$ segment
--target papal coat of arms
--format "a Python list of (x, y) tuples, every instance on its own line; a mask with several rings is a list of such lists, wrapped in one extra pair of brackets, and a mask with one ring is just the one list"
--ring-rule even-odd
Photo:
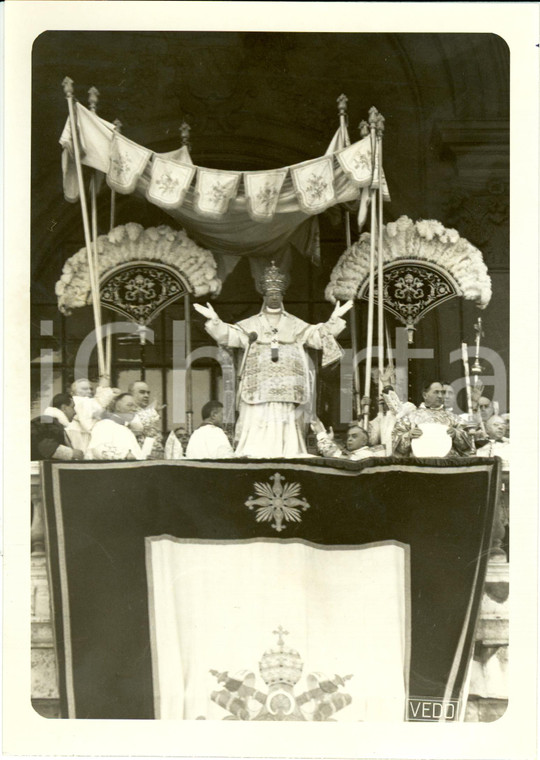
[(332, 720), (332, 716), (352, 702), (352, 696), (343, 690), (346, 681), (353, 676), (335, 676), (329, 677), (321, 673), (311, 673), (306, 677), (308, 689), (297, 696), (293, 691), (302, 674), (303, 664), (299, 652), (285, 645), (283, 637), (289, 633), (280, 626), (273, 633), (278, 636), (277, 647), (266, 650), (259, 663), (259, 672), (266, 686), (259, 690), (255, 673), (246, 670), (231, 674), (227, 671), (221, 672), (210, 670), (221, 686), (220, 690), (212, 692), (211, 699), (230, 714), (224, 720), (273, 721), (325, 721)]

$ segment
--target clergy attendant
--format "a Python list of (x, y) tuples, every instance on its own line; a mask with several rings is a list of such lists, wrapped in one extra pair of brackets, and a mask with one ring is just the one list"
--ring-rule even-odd
[(137, 381), (129, 384), (128, 391), (133, 397), (137, 406), (137, 412), (130, 426), (132, 430), (135, 434), (139, 445), (143, 445), (145, 438), (153, 438), (152, 449), (148, 459), (164, 459), (164, 448), (162, 440), (163, 436), (161, 430), (162, 425), (161, 416), (155, 407), (155, 402), (150, 403), (150, 389), (147, 383), (143, 381)]
[(114, 398), (115, 392), (109, 386), (108, 380), (103, 377), (95, 391), (91, 382), (85, 377), (72, 382), (71, 388), (76, 416), (70, 422), (67, 431), (74, 446), (86, 453), (94, 425), (103, 417), (105, 410)]
[(423, 389), (423, 401), (418, 408), (412, 410), (396, 422), (393, 432), (394, 453), (403, 456), (412, 456), (412, 440), (420, 437), (424, 434), (418, 426), (425, 423), (437, 423), (447, 428), (447, 433), (453, 441), (449, 456), (457, 456), (470, 455), (473, 451), (473, 444), (460, 419), (451, 412), (444, 408), (445, 394), (444, 382), (435, 380), (426, 382)]
[(504, 419), (500, 416), (496, 415), (492, 415), (486, 423), (486, 429), (488, 437), (488, 442), (482, 447), (477, 449), (476, 454), (479, 456), (488, 456), (486, 457), (499, 456), (503, 461), (503, 470), (509, 470), (510, 454), (510, 442), (506, 435), (506, 424)]
[(105, 417), (98, 421), (93, 427), (89, 444), (84, 459), (103, 460), (140, 460), (145, 459), (145, 454), (139, 445), (135, 436), (129, 427), (137, 410), (137, 405), (132, 395), (128, 393), (122, 393), (116, 397), (110, 406), (111, 411), (105, 413)]
[(74, 402), (71, 396), (64, 393), (54, 395), (51, 406), (46, 408), (43, 414), (31, 421), (31, 454), (32, 460), (54, 459), (69, 461), (83, 458), (83, 452), (73, 447), (66, 429), (75, 416)]
[(350, 301), (343, 305), (337, 304), (329, 320), (325, 323), (311, 325), (285, 311), (283, 307), (283, 295), (287, 286), (287, 277), (273, 264), (264, 270), (257, 287), (264, 297), (262, 308), (258, 314), (233, 325), (223, 323), (211, 305), (194, 304), (195, 309), (207, 318), (206, 330), (219, 344), (227, 347), (244, 349), (239, 394), (239, 417), (235, 433), (237, 443), (235, 455), (265, 458), (308, 456), (304, 438), (303, 423), (299, 407), (308, 403), (311, 396), (309, 372), (305, 347), (322, 350), (322, 365), (325, 366), (341, 358), (342, 352), (335, 338), (345, 327), (345, 322), (341, 317), (353, 306)]
[(346, 437), (346, 444), (344, 449), (334, 440), (334, 436), (332, 428), (327, 432), (321, 421), (317, 419), (311, 424), (312, 429), (316, 435), (317, 441), (317, 447), (321, 455), (326, 457), (341, 458), (345, 458), (355, 461), (375, 457), (386, 457), (386, 451), (384, 445), (369, 445), (369, 436), (368, 432), (364, 430), (358, 422), (352, 422), (349, 426)]
[(186, 454), (186, 459), (219, 459), (232, 457), (234, 453), (230, 442), (221, 426), (223, 421), (223, 404), (218, 401), (209, 401), (202, 407), (202, 424), (191, 436), (187, 445)]

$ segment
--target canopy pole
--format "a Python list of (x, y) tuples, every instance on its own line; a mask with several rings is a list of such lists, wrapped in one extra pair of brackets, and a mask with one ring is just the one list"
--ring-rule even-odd
[[(116, 222), (115, 218), (116, 214), (116, 191), (111, 188), (110, 205), (110, 231), (115, 227)], [(119, 119), (115, 119), (114, 123), (115, 131), (121, 134), (122, 123)]]
[[(370, 399), (373, 344), (374, 300), (375, 268), (376, 228), (377, 224), (376, 203), (376, 191), (372, 188), (370, 192), (371, 216), (370, 243), (370, 258), (368, 304), (368, 320), (366, 344), (366, 354), (365, 375), (364, 398)], [(375, 133), (378, 113), (375, 107), (371, 107), (369, 113), (369, 123), (371, 142), (372, 166), (374, 170), (376, 139)], [(368, 431), (369, 419), (369, 404), (367, 401), (363, 408), (363, 428)], [(372, 185), (373, 183), (373, 172), (372, 174)]]
[(384, 292), (383, 269), (383, 180), (382, 157), (384, 125), (384, 117), (379, 114), (376, 125), (378, 156), (378, 200), (379, 204), (378, 209), (378, 268), (377, 289), (378, 297), (377, 301), (378, 309), (378, 372), (379, 376), (378, 389), (379, 405), (382, 412), (382, 397), (384, 366)]
[(193, 410), (192, 377), (191, 354), (191, 330), (190, 295), (187, 291), (184, 297), (185, 328), (186, 374), (186, 416), (187, 434), (190, 435), (193, 431)]
[(390, 338), (390, 334), (387, 322), (385, 320), (385, 332), (387, 351), (388, 365), (390, 369), (394, 370), (394, 361), (392, 345)]
[[(112, 332), (111, 325), (107, 323), (106, 328), (105, 344), (106, 348), (106, 372), (110, 379), (112, 372)], [(116, 191), (111, 188), (110, 205), (110, 220), (109, 229), (110, 231), (115, 228), (116, 202)], [(115, 129), (119, 132), (121, 131), (122, 123), (118, 118), (114, 122)]]
[[(187, 434), (191, 435), (193, 431), (193, 381), (191, 361), (191, 352), (192, 348), (191, 333), (191, 319), (190, 296), (189, 291), (184, 295), (185, 325), (186, 335), (185, 340), (186, 362), (186, 420)], [(179, 128), (181, 135), (182, 145), (189, 150), (190, 146), (189, 139), (191, 127), (184, 120)]]
[[(103, 338), (102, 331), (102, 317), (99, 285), (100, 286), (98, 251), (97, 244), (98, 232), (97, 209), (97, 194), (98, 170), (94, 169), (90, 183), (91, 210), (92, 228), (92, 239), (95, 279), (98, 292), (99, 326), (98, 339), (98, 343), (102, 343)], [(88, 91), (89, 99), (89, 108), (93, 113), (97, 113), (97, 105), (99, 97), (99, 92), (96, 87), (92, 86)], [(110, 381), (111, 374), (110, 357), (110, 347), (106, 343), (105, 350), (104, 365), (103, 376)], [(110, 331), (107, 325), (107, 333), (110, 341)]]
[(94, 268), (90, 228), (80, 153), (77, 128), (73, 104), (73, 80), (66, 76), (62, 83), (68, 106), (71, 131), (78, 183), (86, 250), (87, 254), (92, 301), (94, 324), (98, 338), (97, 342), (98, 368), (100, 378), (104, 376), (105, 365), (101, 335), (101, 326), (99, 304), (99, 293), (96, 283), (96, 275)]
[[(353, 308), (349, 311), (349, 316), (351, 335), (351, 343), (353, 358), (353, 373), (352, 377), (353, 385), (353, 415), (356, 419), (360, 419), (361, 415), (360, 390), (360, 374), (357, 360), (358, 350), (357, 319), (357, 314), (356, 301), (353, 301)], [(346, 95), (342, 94), (337, 99), (339, 119), (343, 142), (345, 146), (350, 146), (350, 141), (347, 126), (347, 107), (348, 99)], [(351, 233), (350, 215), (349, 211), (345, 211), (345, 226), (346, 244), (347, 250), (352, 244)]]

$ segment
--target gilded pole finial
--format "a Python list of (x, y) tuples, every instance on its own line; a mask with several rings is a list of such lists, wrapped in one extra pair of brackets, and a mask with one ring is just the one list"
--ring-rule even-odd
[(337, 99), (338, 108), (338, 112), (340, 116), (345, 115), (347, 111), (347, 107), (348, 99), (346, 95), (345, 94), (341, 94)]
[(385, 118), (381, 115), (383, 114), (379, 114), (376, 123), (376, 129), (377, 135), (378, 137), (382, 137), (384, 133), (385, 125)]
[(366, 120), (362, 120), (359, 124), (358, 129), (359, 127), (360, 135), (362, 138), (367, 136), (369, 132), (369, 126), (367, 121)]
[(369, 110), (369, 122), (370, 128), (376, 128), (379, 116), (379, 112), (375, 106), (372, 106)]
[(73, 86), (74, 82), (73, 81), (70, 77), (67, 76), (63, 79), (62, 84), (64, 91), (65, 96), (69, 98), (69, 97), (73, 97), (73, 93), (74, 91)]
[(179, 129), (181, 136), (183, 146), (190, 147), (189, 136), (190, 138), (191, 127), (187, 122), (183, 121)]
[(92, 86), (88, 91), (88, 101), (90, 110), (96, 112), (100, 93), (96, 87)]

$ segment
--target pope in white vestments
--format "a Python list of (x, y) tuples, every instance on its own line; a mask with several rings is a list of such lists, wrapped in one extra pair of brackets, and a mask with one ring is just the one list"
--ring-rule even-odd
[(194, 303), (196, 310), (207, 317), (206, 330), (219, 344), (227, 347), (244, 349), (239, 392), (239, 416), (235, 433), (236, 444), (235, 455), (264, 458), (277, 457), (298, 457), (307, 455), (304, 437), (303, 421), (298, 411), (300, 406), (308, 403), (311, 397), (311, 384), (305, 347), (322, 350), (322, 365), (325, 366), (341, 358), (342, 352), (335, 338), (345, 328), (345, 321), (340, 317), (351, 308), (352, 302), (337, 306), (327, 323), (311, 325), (285, 311), (283, 307), (283, 294), (286, 288), (286, 276), (273, 264), (264, 271), (258, 285), (264, 296), (263, 308), (258, 314), (232, 325), (224, 323), (209, 304), (205, 307)]

